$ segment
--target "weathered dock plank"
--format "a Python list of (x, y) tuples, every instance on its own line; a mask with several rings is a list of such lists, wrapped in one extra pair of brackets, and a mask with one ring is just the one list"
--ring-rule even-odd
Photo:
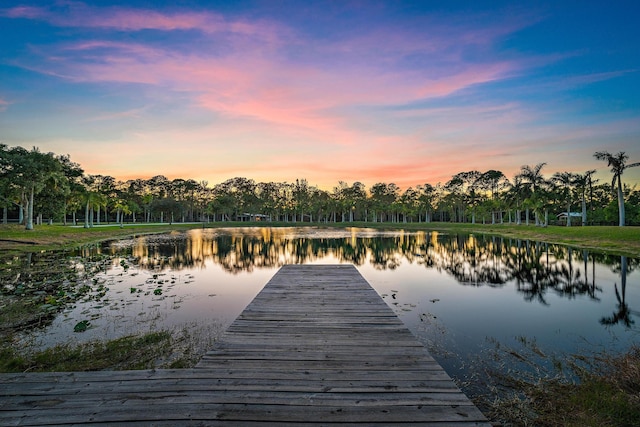
[(221, 340), (202, 359), (195, 369), (98, 372), (0, 374), (0, 425), (84, 425), (94, 423), (128, 425), (317, 425), (359, 423), (367, 425), (449, 425), (453, 426), (490, 425), (482, 415), (353, 266), (337, 265), (284, 266), (271, 280), (227, 330)]

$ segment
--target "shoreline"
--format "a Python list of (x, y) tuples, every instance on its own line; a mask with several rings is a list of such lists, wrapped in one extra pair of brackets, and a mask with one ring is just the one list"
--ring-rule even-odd
[(89, 228), (72, 225), (40, 225), (28, 232), (20, 225), (0, 225), (0, 256), (38, 251), (70, 249), (107, 240), (147, 234), (152, 234), (193, 229), (274, 227), (353, 228), (365, 228), (389, 230), (424, 231), (470, 234), (475, 233), (564, 245), (611, 254), (640, 257), (640, 227), (594, 226), (583, 227), (579, 226), (568, 227), (562, 226), (537, 227), (532, 225), (498, 224), (436, 223), (388, 223), (354, 222), (347, 223), (219, 222), (212, 223), (193, 222), (189, 223), (170, 223), (102, 224)]

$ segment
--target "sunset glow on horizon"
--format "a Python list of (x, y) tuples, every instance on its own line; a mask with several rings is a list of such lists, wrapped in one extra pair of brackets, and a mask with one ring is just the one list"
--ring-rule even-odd
[[(0, 15), (0, 143), (68, 155), (89, 174), (111, 175), (120, 180), (158, 176), (208, 181), (212, 185), (237, 176), (265, 182), (305, 180), (328, 190), (340, 181), (365, 183), (392, 182), (403, 188), (426, 183), (444, 183), (460, 171), (497, 169), (511, 179), (524, 166), (546, 162), (545, 176), (559, 171), (584, 172), (594, 168), (603, 182), (611, 182), (608, 166), (592, 157), (595, 151), (626, 152), (631, 163), (640, 161), (640, 31), (637, 24), (640, 7), (636, 2), (535, 2), (535, 7), (505, 2), (467, 1), (436, 7), (434, 2), (382, 1), (266, 1), (210, 2), (191, 0), (176, 2), (51, 0), (1, 3)], [(640, 167), (625, 171), (622, 181), (631, 185), (640, 183)]]

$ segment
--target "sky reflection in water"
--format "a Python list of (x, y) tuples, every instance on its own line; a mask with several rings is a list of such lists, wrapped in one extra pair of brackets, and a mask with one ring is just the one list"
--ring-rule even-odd
[[(226, 326), (239, 314), (282, 265), (294, 263), (352, 263), (408, 326), (450, 372), (454, 373), (480, 353), (492, 338), (509, 345), (522, 336), (535, 341), (543, 351), (581, 353), (602, 350), (624, 350), (638, 339), (640, 315), (640, 278), (638, 259), (596, 254), (560, 246), (497, 237), (444, 235), (433, 232), (385, 232), (367, 229), (248, 228), (194, 230), (184, 233), (140, 237), (106, 244), (99, 248), (85, 249), (84, 255), (108, 254), (112, 256), (96, 279), (110, 289), (102, 300), (79, 303), (61, 315), (34, 339), (34, 343), (45, 346), (66, 341), (113, 338), (140, 331), (208, 323)], [(92, 328), (81, 334), (73, 333), (73, 326), (83, 318), (91, 321)], [(622, 270), (627, 270), (623, 281)]]

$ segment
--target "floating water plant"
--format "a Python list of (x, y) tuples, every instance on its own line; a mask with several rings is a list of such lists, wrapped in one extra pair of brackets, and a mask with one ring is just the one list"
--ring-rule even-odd
[(79, 322), (74, 326), (74, 332), (84, 332), (89, 328), (90, 324), (91, 323), (87, 320), (83, 320)]

